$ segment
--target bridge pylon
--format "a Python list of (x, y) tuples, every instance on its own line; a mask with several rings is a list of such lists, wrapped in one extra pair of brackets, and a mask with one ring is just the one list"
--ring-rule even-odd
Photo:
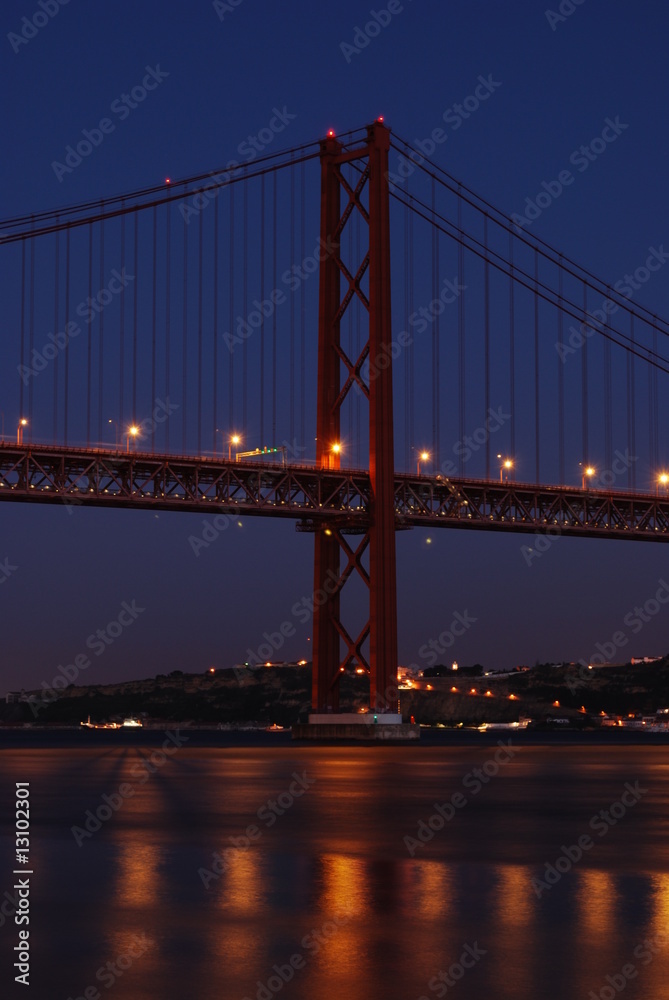
[[(316, 525), (314, 592), (328, 598), (314, 608), (312, 706), (314, 713), (339, 712), (339, 679), (350, 664), (358, 663), (368, 671), (370, 680), (370, 710), (381, 713), (397, 713), (397, 627), (391, 328), (391, 289), (388, 165), (390, 132), (380, 119), (368, 126), (366, 140), (351, 148), (344, 148), (331, 133), (321, 144), (321, 245), (327, 249), (320, 267), (317, 423), (317, 466), (338, 469), (341, 460), (340, 419), (342, 403), (356, 387), (368, 401), (371, 504), (365, 530), (349, 543), (345, 536), (354, 526), (349, 519)], [(369, 591), (369, 618), (356, 636), (349, 633), (341, 619), (340, 594), (354, 573), (362, 579)], [(362, 303), (368, 315), (368, 335), (358, 358), (349, 358), (340, 341), (341, 320), (356, 299)], [(356, 211), (368, 229), (367, 249), (354, 272), (341, 257), (342, 233)], [(360, 171), (355, 185), (346, 180), (342, 168), (355, 160)], [(361, 372), (368, 357), (373, 375), (366, 383)], [(369, 548), (369, 572), (361, 560)], [(369, 637), (369, 658), (361, 649)], [(368, 271), (367, 294), (361, 282)], [(339, 658), (342, 640), (346, 651), (343, 659)], [(342, 364), (347, 373), (342, 385)], [(341, 553), (347, 561), (342, 570)], [(361, 198), (367, 187), (366, 204)]]

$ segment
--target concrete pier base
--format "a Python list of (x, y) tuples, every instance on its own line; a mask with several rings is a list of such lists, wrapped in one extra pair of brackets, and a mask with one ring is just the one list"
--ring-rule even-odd
[(420, 727), (402, 722), (401, 714), (377, 714), (369, 713), (311, 714), (307, 723), (296, 724), (292, 728), (292, 738), (310, 740), (333, 739), (342, 739), (368, 741), (401, 740), (418, 740), (420, 736)]

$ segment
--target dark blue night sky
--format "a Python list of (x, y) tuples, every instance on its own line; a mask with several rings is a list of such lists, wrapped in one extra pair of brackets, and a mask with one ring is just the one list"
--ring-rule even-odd
[[(0, 16), (0, 69), (4, 103), (4, 148), (0, 216), (5, 219), (118, 194), (223, 167), (231, 158), (247, 156), (253, 140), (278, 113), (286, 120), (271, 149), (289, 148), (368, 123), (381, 114), (392, 131), (413, 144), (425, 143), (436, 128), (444, 131), (430, 158), (508, 215), (526, 213), (528, 200), (549, 189), (566, 169), (574, 177), (526, 228), (612, 284), (644, 263), (651, 248), (669, 247), (666, 57), (669, 15), (662, 4), (633, 5), (615, 0), (547, 4), (413, 0), (373, 5), (345, 0), (335, 4), (259, 0), (117, 3), (6, 0)], [(289, 621), (296, 633), (275, 651), (275, 659), (309, 658), (311, 626), (301, 609), (312, 591), (313, 540), (286, 521), (246, 517), (194, 554), (191, 536), (202, 537), (205, 519), (195, 515), (4, 504), (0, 505), (0, 560), (7, 569), (0, 582), (3, 641), (0, 676), (6, 690), (39, 685), (87, 650), (88, 637), (118, 619), (123, 603), (143, 609), (80, 677), (89, 683), (135, 678), (176, 669), (197, 671), (242, 661)], [(638, 627), (633, 609), (651, 599), (669, 574), (665, 546), (558, 538), (528, 564), (522, 547), (532, 544), (527, 536), (479, 532), (414, 530), (397, 535), (400, 661), (429, 665), (424, 646), (466, 615), (472, 626), (440, 658), (495, 668), (549, 660), (589, 658), (620, 629), (626, 637), (613, 658), (669, 652), (669, 605)], [(68, 172), (52, 165), (106, 116), (113, 124), (93, 152)], [(659, 316), (669, 316), (669, 286), (661, 267), (633, 297)], [(624, 124), (600, 154), (584, 160), (577, 150), (601, 136), (609, 121)], [(122, 99), (151, 72), (155, 88), (133, 107)], [(3, 364), (9, 364), (16, 334), (6, 318), (0, 332)], [(444, 460), (458, 440), (455, 428), (441, 432)], [(0, 403), (8, 433), (15, 432), (17, 411)], [(457, 111), (477, 89), (481, 99), (472, 114)], [(666, 433), (660, 425), (659, 459), (669, 464)], [(386, 26), (363, 34), (374, 10)], [(651, 483), (655, 474), (645, 460), (638, 482)], [(568, 465), (567, 482), (580, 482), (576, 461)], [(660, 397), (666, 396), (666, 376), (659, 376)]]

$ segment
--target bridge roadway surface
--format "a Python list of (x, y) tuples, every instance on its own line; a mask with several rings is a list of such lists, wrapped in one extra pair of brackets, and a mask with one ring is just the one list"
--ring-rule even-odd
[[(132, 452), (108, 449), (8, 443), (0, 443), (0, 500), (183, 511), (207, 514), (259, 515), (297, 519), (299, 530), (319, 530), (319, 526), (363, 533), (369, 524), (372, 501), (369, 472), (352, 469), (326, 470), (303, 464), (286, 464)], [(447, 527), (523, 532), (555, 532), (567, 535), (669, 542), (669, 496), (622, 490), (593, 490), (574, 487), (397, 473), (395, 477), (396, 528)]]

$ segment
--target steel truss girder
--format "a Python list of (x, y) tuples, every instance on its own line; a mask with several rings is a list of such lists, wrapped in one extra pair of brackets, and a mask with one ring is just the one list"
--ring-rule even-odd
[[(320, 531), (329, 528), (348, 561), (352, 550), (343, 536), (368, 533), (372, 498), (369, 474), (363, 471), (230, 462), (219, 460), (115, 452), (83, 448), (0, 444), (0, 501), (79, 504), (98, 506), (188, 511), (201, 514), (226, 510), (233, 514), (285, 517), (300, 521), (302, 530)], [(498, 530), (520, 533), (559, 529), (565, 535), (669, 542), (669, 496), (621, 491), (586, 491), (576, 488), (467, 479), (451, 479), (395, 474), (395, 528), (440, 527)]]

